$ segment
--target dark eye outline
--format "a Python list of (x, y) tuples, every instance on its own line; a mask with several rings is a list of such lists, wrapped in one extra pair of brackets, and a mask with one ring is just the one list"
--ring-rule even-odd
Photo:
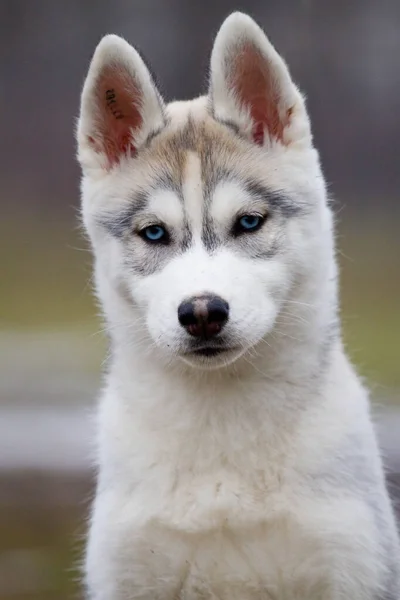
[[(248, 213), (250, 214), (243, 214), (238, 217), (235, 222), (233, 228), (233, 235), (236, 237), (243, 234), (250, 234), (255, 232), (259, 230), (263, 225), (268, 216), (256, 213), (254, 214)], [(247, 219), (245, 218), (258, 219), (255, 225), (251, 227), (246, 227), (241, 223), (243, 219)]]
[[(138, 235), (147, 243), (154, 245), (166, 245), (170, 243), (170, 238), (169, 234), (167, 230), (163, 225), (158, 223), (153, 224), (149, 225), (138, 231)], [(161, 231), (162, 235), (159, 237), (153, 239), (146, 234), (152, 229), (157, 229)]]

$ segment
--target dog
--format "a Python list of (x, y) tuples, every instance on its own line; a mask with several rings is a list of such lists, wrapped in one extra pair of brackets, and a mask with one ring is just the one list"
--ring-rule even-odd
[(93, 248), (96, 291), (104, 312), (110, 343), (110, 362), (97, 414), (97, 481), (85, 561), (85, 579), (88, 597), (93, 600), (398, 600), (400, 596), (400, 550), (394, 515), (386, 488), (382, 462), (371, 420), (368, 395), (345, 354), (340, 336), (333, 218), (305, 104), (283, 61), (259, 26), (246, 14), (233, 13), (222, 24), (212, 49), (208, 95), (196, 99), (165, 104), (143, 59), (125, 40), (110, 34), (96, 48), (83, 89), (77, 134), (78, 156), (82, 170), (82, 219)]

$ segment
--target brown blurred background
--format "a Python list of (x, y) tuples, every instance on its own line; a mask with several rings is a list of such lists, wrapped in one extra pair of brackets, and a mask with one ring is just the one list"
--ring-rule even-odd
[(80, 0), (0, 0), (1, 215), (0, 374), (0, 600), (62, 600), (82, 597), (77, 584), (86, 513), (92, 489), (90, 466), (92, 430), (90, 423), (106, 347), (90, 286), (90, 255), (79, 227), (79, 170), (75, 160), (74, 126), (78, 112), (80, 90), (96, 43), (106, 33), (119, 33), (140, 49), (156, 73), (166, 99), (189, 98), (206, 90), (206, 72), (213, 39), (222, 19), (233, 10), (245, 10), (258, 20), (289, 64), (294, 78), (307, 96), (314, 131), (337, 214), (344, 338), (351, 357), (370, 386), (393, 493), (400, 470), (400, 374), (399, 363), (400, 305), (399, 233), (400, 195), (400, 4), (398, 0), (272, 0), (202, 0)]

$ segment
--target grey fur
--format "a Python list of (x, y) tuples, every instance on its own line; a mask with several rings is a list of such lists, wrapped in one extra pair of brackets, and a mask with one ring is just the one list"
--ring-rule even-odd
[(189, 222), (186, 215), (185, 216), (183, 228), (183, 234), (182, 239), (180, 243), (180, 246), (181, 252), (184, 252), (190, 248), (192, 243), (193, 237)]
[(382, 593), (376, 600), (400, 600), (400, 566), (396, 552), (396, 534), (393, 528), (391, 507), (387, 503), (385, 494), (384, 483), (380, 481), (380, 473), (372, 467), (371, 462), (373, 458), (363, 442), (363, 436), (355, 433), (337, 450), (336, 456), (325, 467), (323, 472), (316, 474), (312, 486), (317, 488), (320, 493), (332, 495), (344, 492), (359, 499), (368, 506), (373, 516), (379, 536), (380, 551), (388, 570), (387, 576)]
[(375, 600), (399, 600), (400, 597), (399, 592), (394, 589), (392, 590), (383, 592), (378, 595), (380, 596), (376, 596)]
[(104, 213), (98, 219), (98, 224), (104, 228), (112, 235), (119, 238), (123, 237), (125, 234), (131, 230), (134, 218), (139, 214), (145, 212), (152, 194), (159, 190), (170, 190), (176, 192), (183, 202), (181, 188), (177, 187), (172, 177), (166, 172), (162, 173), (147, 190), (140, 189), (135, 192), (130, 199), (128, 207), (115, 213)]
[[(270, 260), (279, 253), (282, 247), (283, 243), (283, 236), (276, 234), (266, 243), (263, 239), (263, 243), (259, 242), (254, 242), (251, 238), (246, 241), (242, 238), (242, 243), (246, 243), (245, 248), (250, 258), (261, 260)], [(268, 227), (268, 223), (264, 226)]]
[[(168, 261), (170, 261), (176, 254), (176, 250), (173, 246), (157, 245), (153, 245), (147, 249), (144, 245), (146, 242), (135, 240), (125, 249), (125, 263), (127, 268), (144, 277), (152, 274), (162, 269)], [(138, 246), (140, 243), (140, 250)]]
[(244, 184), (245, 189), (249, 195), (263, 200), (271, 211), (278, 211), (283, 217), (288, 218), (301, 215), (306, 211), (307, 207), (301, 204), (297, 201), (292, 200), (288, 195), (281, 191), (275, 191), (266, 187), (255, 180), (247, 180)]
[(204, 246), (209, 252), (213, 252), (222, 244), (223, 240), (218, 235), (212, 219), (210, 216), (208, 208), (205, 206), (205, 210), (203, 214), (203, 219), (201, 239)]
[(101, 215), (98, 219), (98, 224), (109, 232), (113, 236), (120, 238), (124, 236), (126, 232), (131, 230), (134, 217), (145, 210), (149, 200), (150, 195), (149, 191), (140, 190), (134, 194), (127, 208), (114, 213), (106, 213)]
[[(183, 185), (182, 179), (187, 152), (191, 151), (196, 152), (200, 159), (203, 190), (203, 219), (201, 237), (204, 246), (208, 252), (214, 252), (225, 243), (235, 251), (244, 253), (250, 257), (261, 260), (268, 260), (274, 257), (284, 245), (284, 238), (281, 234), (282, 227), (278, 224), (286, 219), (302, 215), (306, 209), (303, 203), (293, 199), (280, 190), (270, 189), (255, 179), (242, 180), (235, 171), (230, 171), (218, 161), (221, 141), (218, 135), (210, 135), (189, 118), (186, 126), (170, 139), (163, 153), (165, 160), (160, 166), (162, 173), (157, 176), (149, 188), (137, 190), (131, 199), (127, 208), (113, 213), (105, 213), (99, 219), (99, 224), (112, 235), (126, 242), (126, 261), (130, 268), (142, 276), (149, 275), (160, 269), (178, 252), (186, 252), (193, 242), (193, 234), (190, 228), (190, 216), (186, 212), (182, 189)], [(260, 236), (255, 233), (247, 236), (240, 236), (235, 240), (221, 234), (210, 213), (214, 193), (217, 185), (224, 181), (236, 181), (249, 196), (264, 203), (270, 217), (275, 219), (276, 226), (270, 229), (270, 236)], [(184, 213), (184, 227), (175, 238), (171, 234), (171, 243), (162, 247), (155, 245), (147, 248), (135, 238), (133, 231), (134, 220), (140, 213), (145, 213), (149, 200), (154, 192), (161, 189), (170, 190), (176, 193), (181, 202)], [(163, 142), (158, 137), (163, 134), (161, 129), (152, 133), (146, 142), (143, 152), (152, 153), (150, 146), (154, 140), (155, 147)], [(229, 127), (229, 122), (223, 125)]]

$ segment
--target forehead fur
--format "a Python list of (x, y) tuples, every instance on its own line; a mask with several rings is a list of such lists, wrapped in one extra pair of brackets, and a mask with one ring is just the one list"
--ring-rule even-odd
[(205, 111), (193, 111), (180, 107), (180, 113), (172, 107), (169, 124), (166, 129), (153, 137), (150, 141), (142, 154), (141, 159), (166, 174), (171, 178), (177, 188), (181, 187), (188, 155), (195, 153), (200, 161), (202, 180), (204, 185), (215, 185), (217, 180), (232, 168), (236, 161), (246, 153), (247, 144), (236, 135), (226, 126), (216, 121)]
[[(152, 185), (154, 180), (166, 179), (177, 191), (181, 190), (188, 155), (194, 153), (198, 156), (201, 167), (201, 177), (205, 198), (221, 179), (236, 177), (245, 180), (253, 179), (274, 190), (287, 192), (301, 197), (309, 187), (310, 177), (317, 165), (316, 154), (310, 145), (309, 149), (302, 148), (301, 153), (297, 149), (291, 150), (278, 143), (271, 142), (270, 148), (261, 148), (245, 139), (229, 124), (220, 122), (214, 118), (206, 98), (200, 98), (193, 101), (172, 103), (167, 108), (168, 125), (151, 137), (139, 153), (132, 175), (135, 182), (141, 187)], [(297, 169), (288, 169), (295, 164)]]

